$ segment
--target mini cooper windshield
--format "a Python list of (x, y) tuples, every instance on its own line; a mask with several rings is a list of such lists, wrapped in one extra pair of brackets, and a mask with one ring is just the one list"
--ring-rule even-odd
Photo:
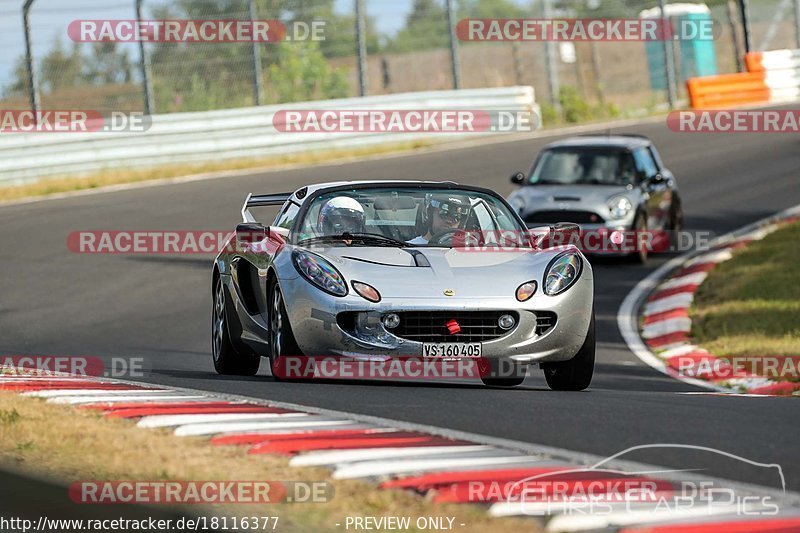
[(615, 186), (633, 184), (636, 176), (636, 167), (634, 159), (630, 153), (616, 149), (579, 147), (581, 148), (562, 148), (547, 150), (540, 157), (531, 175), (529, 183), (535, 185), (611, 185)]
[(406, 188), (383, 188), (355, 188), (324, 193), (312, 200), (298, 226), (297, 241), (300, 245), (318, 244), (351, 246), (440, 247), (452, 247), (458, 236), (466, 234), (478, 236), (500, 231), (525, 231), (503, 201), (491, 195), (466, 189)]

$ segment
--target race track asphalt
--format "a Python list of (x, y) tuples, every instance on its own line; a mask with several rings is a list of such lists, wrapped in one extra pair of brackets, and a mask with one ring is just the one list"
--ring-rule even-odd
[[(144, 357), (151, 370), (146, 381), (232, 393), (361, 413), (557, 447), (604, 456), (637, 444), (678, 443), (712, 447), (756, 461), (782, 465), (789, 489), (800, 490), (800, 462), (796, 459), (800, 436), (800, 403), (793, 399), (728, 397), (678, 394), (700, 390), (667, 377), (644, 365), (628, 350), (617, 328), (616, 315), (621, 302), (636, 283), (669, 257), (655, 257), (645, 267), (611, 261), (594, 262), (598, 340), (597, 368), (592, 388), (582, 393), (549, 392), (537, 368), (522, 387), (508, 390), (469, 385), (374, 383), (279, 383), (267, 375), (266, 362), (257, 378), (218, 377), (213, 371), (210, 353), (210, 256), (77, 255), (67, 250), (67, 234), (81, 230), (231, 230), (239, 220), (240, 205), (248, 192), (267, 193), (289, 191), (308, 183), (344, 179), (450, 179), (492, 188), (505, 195), (513, 189), (507, 177), (514, 171), (527, 169), (538, 150), (555, 136), (363, 161), (98, 194), (0, 208), (0, 254), (3, 274), (0, 280), (0, 354), (88, 355), (105, 357)], [(684, 201), (687, 229), (723, 233), (800, 203), (800, 139), (791, 134), (682, 134), (669, 131), (662, 120), (612, 130), (647, 134), (655, 141), (667, 166), (676, 174)], [(681, 468), (703, 468), (707, 474), (776, 487), (774, 472), (709, 453), (688, 456), (685, 452), (658, 450), (624, 458)]]

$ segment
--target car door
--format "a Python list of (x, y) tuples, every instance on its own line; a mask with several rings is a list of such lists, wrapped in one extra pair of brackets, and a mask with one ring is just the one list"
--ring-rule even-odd
[(668, 193), (668, 185), (652, 153), (648, 147), (641, 147), (633, 150), (633, 154), (637, 172), (646, 199), (645, 203), (648, 229), (663, 229), (668, 221), (670, 197)]
[(238, 250), (231, 264), (231, 272), (239, 289), (242, 300), (249, 314), (253, 316), (264, 313), (268, 307), (266, 299), (267, 289), (267, 279), (266, 272), (283, 245), (284, 237), (273, 228), (281, 228), (289, 231), (299, 211), (299, 206), (292, 202), (288, 202), (281, 210), (273, 223), (272, 229), (268, 228), (266, 239), (260, 240), (256, 239), (246, 244)]

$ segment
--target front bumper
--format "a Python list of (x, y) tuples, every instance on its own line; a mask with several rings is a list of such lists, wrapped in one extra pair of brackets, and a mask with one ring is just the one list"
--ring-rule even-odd
[[(558, 296), (546, 296), (541, 289), (527, 302), (520, 303), (513, 297), (476, 299), (460, 298), (386, 298), (374, 305), (352, 292), (344, 297), (334, 297), (318, 289), (301, 277), (279, 280), (286, 304), (289, 321), (300, 349), (305, 355), (316, 356), (336, 355), (352, 357), (422, 357), (423, 343), (399, 338), (384, 329), (377, 318), (390, 311), (440, 311), (445, 310), (478, 311), (486, 310), (515, 311), (520, 315), (517, 323), (506, 335), (482, 343), (482, 357), (492, 359), (510, 359), (520, 363), (549, 362), (569, 360), (577, 353), (586, 338), (593, 310), (593, 282), (591, 268), (586, 264), (578, 282)], [(358, 338), (342, 329), (337, 322), (337, 313), (356, 311), (369, 313), (382, 330), (381, 340)], [(557, 315), (556, 325), (541, 335), (536, 334), (536, 311), (551, 311)]]

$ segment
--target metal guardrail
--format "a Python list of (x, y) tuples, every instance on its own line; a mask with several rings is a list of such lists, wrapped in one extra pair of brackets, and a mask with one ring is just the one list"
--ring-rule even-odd
[(526, 111), (539, 112), (531, 86), (449, 91), (421, 92), (235, 109), (209, 112), (154, 115), (149, 130), (142, 132), (29, 133), (0, 133), (0, 183), (19, 183), (39, 178), (84, 174), (111, 168), (149, 167), (161, 165), (265, 157), (273, 155), (359, 146), (389, 144), (418, 139), (452, 137), (450, 133), (422, 132), (380, 133), (283, 133), (276, 130), (272, 120), (277, 112), (295, 110), (425, 110)]

